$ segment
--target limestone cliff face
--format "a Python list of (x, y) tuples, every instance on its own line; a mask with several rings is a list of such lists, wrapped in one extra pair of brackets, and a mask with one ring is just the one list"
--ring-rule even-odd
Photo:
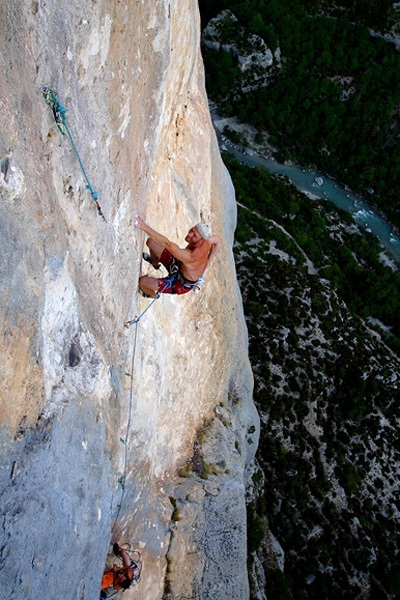
[[(192, 598), (247, 599), (245, 494), (257, 441), (258, 421), (252, 402), (252, 379), (247, 357), (246, 334), (231, 252), (236, 215), (232, 185), (220, 159), (205, 96), (199, 44), (200, 28), (196, 0), (133, 2), (98, 0), (68, 2), (15, 0), (0, 5), (0, 200), (1, 204), (0, 285), (1, 356), (0, 367), (0, 491), (2, 513), (0, 597), (13, 599), (44, 598), (97, 599), (109, 541), (125, 541), (141, 551), (143, 570), (140, 582), (123, 596), (128, 599)], [(199, 294), (159, 298), (136, 325), (125, 328), (124, 323), (144, 310), (150, 302), (137, 295), (138, 275), (147, 270), (140, 259), (145, 239), (132, 225), (137, 214), (181, 245), (188, 228), (201, 219), (209, 221), (225, 242)], [(41, 94), (41, 83), (55, 89), (67, 111), (67, 121), (107, 223), (98, 214), (69, 138), (61, 135)]]

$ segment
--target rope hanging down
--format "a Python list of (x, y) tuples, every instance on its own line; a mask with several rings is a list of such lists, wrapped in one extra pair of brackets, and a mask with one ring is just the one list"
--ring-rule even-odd
[(124, 327), (129, 328), (133, 323), (135, 326), (133, 348), (131, 360), (131, 373), (126, 372), (125, 375), (130, 377), (130, 382), (129, 405), (128, 416), (125, 437), (120, 439), (120, 441), (124, 446), (124, 462), (123, 473), (118, 482), (122, 490), (122, 491), (116, 514), (112, 528), (112, 532), (113, 532), (118, 520), (125, 494), (125, 488), (127, 473), (128, 451), (130, 433), (130, 429), (132, 417), (133, 399), (133, 380), (137, 343), (139, 322), (144, 315), (165, 290), (172, 286), (173, 281), (178, 273), (173, 273), (165, 282), (164, 286), (160, 292), (155, 296), (145, 310), (136, 317), (126, 322)]
[(45, 101), (49, 105), (52, 110), (55, 121), (60, 132), (63, 135), (67, 134), (71, 142), (71, 144), (76, 155), (82, 171), (87, 183), (87, 188), (90, 192), (93, 200), (97, 207), (98, 213), (106, 222), (106, 219), (102, 211), (98, 201), (99, 193), (95, 191), (91, 184), (78, 151), (67, 123), (66, 116), (67, 108), (61, 104), (56, 92), (47, 86), (43, 85), (41, 87)]

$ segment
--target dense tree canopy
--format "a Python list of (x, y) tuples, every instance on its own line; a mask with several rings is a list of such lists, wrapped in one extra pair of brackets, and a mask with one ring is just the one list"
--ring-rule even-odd
[[(354, 226), (351, 216), (326, 202), (311, 201), (287, 182), (263, 170), (239, 164), (227, 152), (223, 157), (232, 176), (239, 204), (239, 211), (234, 251), (249, 335), (249, 351), (255, 379), (254, 398), (261, 417), (258, 463), (262, 470), (252, 477), (258, 496), (248, 504), (249, 577), (260, 571), (250, 568), (257, 552), (257, 565), (262, 564), (265, 580), (253, 578), (252, 598), (258, 597), (262, 585), (269, 600), (352, 600), (363, 597), (384, 600), (399, 598), (400, 582), (396, 560), (399, 507), (397, 488), (399, 456), (398, 427), (400, 411), (398, 381), (399, 361), (387, 345), (400, 355), (400, 331), (397, 317), (400, 307), (400, 276), (383, 262), (377, 238)], [(285, 553), (282, 571), (266, 550), (270, 541), (268, 530), (276, 537)], [(373, 317), (385, 325), (379, 332), (387, 344), (371, 332), (379, 326)], [(313, 261), (313, 270), (305, 257)]]
[[(259, 495), (248, 505), (248, 542), (250, 566), (255, 551), (263, 564), (266, 594), (270, 600), (352, 599), (364, 596), (383, 600), (400, 597), (400, 580), (395, 555), (399, 505), (394, 486), (389, 510), (383, 503), (398, 474), (398, 431), (399, 415), (398, 358), (400, 354), (400, 276), (382, 256), (382, 249), (374, 235), (355, 227), (352, 217), (325, 202), (313, 202), (292, 186), (264, 170), (239, 164), (228, 152), (223, 157), (231, 175), (240, 209), (234, 249), (249, 335), (249, 351), (255, 379), (254, 397), (262, 420), (258, 457), (262, 470), (252, 478)], [(227, 7), (235, 14), (245, 32), (260, 35), (272, 50), (280, 47), (282, 60), (271, 69), (267, 83), (243, 92), (245, 78), (232, 54), (207, 50), (205, 56), (208, 93), (229, 116), (234, 115), (256, 126), (260, 140), (266, 131), (280, 158), (315, 165), (368, 196), (400, 226), (397, 197), (400, 168), (399, 151), (400, 57), (394, 45), (370, 34), (366, 26), (379, 30), (388, 25), (393, 5), (369, 0), (339, 0), (342, 6), (308, 0), (249, 0), (235, 3), (230, 0), (200, 0), (203, 23)], [(285, 553), (284, 570), (266, 558), (267, 528), (277, 537)], [(382, 464), (382, 476), (370, 478), (371, 465)], [(336, 503), (336, 482), (347, 504)], [(240, 134), (229, 132), (232, 141), (239, 142)], [(318, 426), (318, 435), (310, 426), (309, 418)]]
[[(299, 192), (291, 185), (286, 185), (263, 169), (253, 169), (239, 163), (226, 152), (224, 158), (235, 186), (237, 201), (262, 216), (280, 223), (293, 237), (318, 269), (320, 277), (329, 280), (338, 291), (352, 311), (363, 318), (377, 319), (393, 333), (386, 341), (396, 352), (400, 353), (400, 274), (389, 267), (382, 264), (380, 257), (382, 249), (376, 237), (366, 232), (361, 232), (357, 235), (347, 235), (343, 244), (343, 235), (336, 239), (328, 226), (330, 210), (333, 214), (339, 214), (344, 223), (352, 223), (352, 217), (325, 201), (323, 205), (311, 203), (308, 198)], [(247, 237), (246, 225), (239, 222), (236, 237), (240, 243)]]
[(374, 2), (366, 0), (342, 3), (349, 12), (341, 11), (338, 16), (311, 12), (318, 8), (314, 2), (295, 0), (283, 4), (275, 0), (261, 0), (233, 3), (223, 0), (212, 4), (207, 0), (201, 0), (200, 5), (204, 19), (214, 15), (222, 8), (230, 8), (246, 31), (260, 35), (273, 49), (279, 45), (282, 57), (281, 65), (271, 69), (268, 84), (243, 92), (243, 75), (237, 67), (234, 57), (224, 51), (204, 50), (208, 94), (223, 106), (227, 115), (237, 115), (240, 119), (270, 133), (270, 141), (279, 148), (281, 160), (291, 158), (302, 164), (313, 164), (369, 197), (376, 206), (381, 208), (394, 224), (400, 225), (400, 213), (398, 203), (398, 190), (400, 171), (400, 56), (395, 45), (370, 34), (366, 25), (356, 25), (351, 22), (351, 14), (379, 29), (382, 18), (387, 24), (391, 3), (380, 4), (378, 19)]

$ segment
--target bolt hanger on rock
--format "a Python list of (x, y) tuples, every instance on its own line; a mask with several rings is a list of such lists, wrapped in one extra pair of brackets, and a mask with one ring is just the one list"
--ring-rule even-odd
[(71, 142), (71, 144), (76, 155), (82, 171), (87, 183), (87, 189), (90, 191), (92, 198), (96, 205), (98, 213), (103, 219), (106, 223), (107, 222), (98, 201), (99, 193), (95, 190), (91, 184), (76, 146), (70, 130), (67, 123), (66, 116), (67, 108), (62, 105), (58, 97), (57, 92), (45, 85), (41, 85), (41, 89), (45, 100), (52, 110), (55, 121), (60, 132), (63, 135), (67, 134)]

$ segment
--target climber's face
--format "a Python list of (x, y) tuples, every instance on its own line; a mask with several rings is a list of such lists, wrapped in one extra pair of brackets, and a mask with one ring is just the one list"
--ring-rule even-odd
[(192, 245), (195, 244), (202, 239), (202, 238), (196, 227), (192, 227), (189, 231), (185, 239), (186, 242)]
[[(132, 582), (133, 574), (132, 570), (130, 569), (123, 569), (125, 570), (118, 571), (116, 572), (114, 580), (114, 588), (119, 590), (123, 589)], [(124, 585), (125, 582), (125, 587)]]

